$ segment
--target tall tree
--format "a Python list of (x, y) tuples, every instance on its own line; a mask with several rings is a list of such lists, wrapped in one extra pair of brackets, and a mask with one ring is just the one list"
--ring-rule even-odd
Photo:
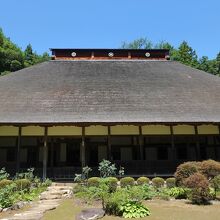
[(125, 49), (152, 49), (153, 45), (151, 41), (150, 41), (146, 38), (140, 38), (138, 39), (133, 41), (129, 43), (125, 42), (122, 43), (122, 48)]
[(6, 73), (16, 71), (28, 66), (43, 62), (50, 59), (48, 53), (44, 53), (43, 55), (38, 55), (35, 51), (34, 53), (31, 44), (27, 45), (25, 51), (23, 51), (15, 44), (8, 38), (3, 33), (2, 29), (0, 29), (0, 75), (2, 75)]
[(193, 67), (198, 68), (199, 64), (198, 61), (198, 57), (195, 50), (192, 49), (192, 47), (190, 47), (186, 41), (183, 41), (180, 45), (177, 52), (173, 58), (173, 59), (182, 63)]

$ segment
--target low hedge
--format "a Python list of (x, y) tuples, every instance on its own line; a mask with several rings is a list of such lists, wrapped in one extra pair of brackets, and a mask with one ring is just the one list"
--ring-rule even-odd
[(167, 188), (172, 188), (176, 186), (176, 179), (173, 177), (169, 178), (166, 179), (166, 184)]
[(18, 179), (13, 182), (16, 184), (17, 190), (25, 190), (25, 189), (29, 190), (31, 186), (31, 181), (27, 179)]
[(88, 186), (91, 187), (98, 187), (100, 182), (100, 178), (98, 177), (92, 177), (88, 179)]
[(137, 185), (140, 185), (149, 184), (150, 180), (149, 178), (145, 177), (139, 177), (136, 182), (137, 182)]
[(152, 179), (152, 182), (153, 186), (157, 187), (155, 188), (160, 188), (164, 186), (165, 182), (163, 178), (159, 177), (156, 177)]
[(13, 181), (12, 180), (4, 179), (0, 181), (0, 189), (5, 187), (13, 183)]
[(121, 187), (133, 186), (135, 183), (135, 182), (134, 178), (130, 177), (125, 177), (121, 179), (120, 182)]

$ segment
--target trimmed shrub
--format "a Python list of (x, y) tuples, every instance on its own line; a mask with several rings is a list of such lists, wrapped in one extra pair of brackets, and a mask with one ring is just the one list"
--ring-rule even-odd
[(17, 185), (16, 186), (17, 190), (26, 190), (24, 189), (29, 190), (31, 186), (31, 184), (30, 180), (26, 179), (18, 179), (13, 182)]
[(176, 179), (174, 178), (167, 178), (166, 180), (166, 184), (167, 188), (172, 188), (176, 186)]
[(155, 188), (159, 188), (163, 187), (165, 182), (163, 178), (159, 177), (156, 177), (152, 179), (152, 182), (153, 186), (157, 187)]
[(1, 189), (13, 183), (13, 181), (11, 180), (4, 179), (0, 181), (0, 189)]
[(204, 188), (208, 188), (209, 187), (209, 183), (206, 177), (200, 173), (196, 173), (192, 175), (191, 176), (184, 180), (184, 185), (187, 187), (191, 189), (196, 188), (200, 188), (200, 187)]
[(133, 186), (135, 183), (135, 182), (134, 178), (130, 177), (125, 177), (121, 179), (120, 182), (121, 187)]
[(100, 182), (100, 178), (98, 177), (92, 177), (88, 179), (88, 186), (91, 187), (98, 187)]
[(140, 185), (149, 184), (150, 180), (149, 178), (145, 177), (139, 177), (136, 182), (137, 182), (137, 185)]
[(182, 164), (180, 164), (177, 168), (175, 173), (176, 183), (177, 186), (181, 186), (183, 183), (183, 181), (191, 175), (198, 172), (200, 168), (201, 162), (197, 162), (194, 161), (190, 162), (186, 162)]
[(189, 199), (193, 202), (191, 203), (200, 204), (207, 204), (211, 198), (211, 196), (209, 192), (209, 183), (206, 177), (203, 175), (199, 173), (195, 173), (189, 177), (184, 181), (184, 185), (189, 188), (193, 190), (191, 192), (189, 195)]
[(111, 192), (112, 192), (116, 191), (118, 183), (118, 179), (114, 177), (109, 177), (107, 178), (106, 179), (106, 184), (108, 185), (110, 193)]
[(212, 160), (206, 160), (202, 162), (201, 163), (200, 172), (204, 175), (209, 179), (211, 179), (215, 177), (216, 176), (220, 175), (220, 162), (219, 162)]

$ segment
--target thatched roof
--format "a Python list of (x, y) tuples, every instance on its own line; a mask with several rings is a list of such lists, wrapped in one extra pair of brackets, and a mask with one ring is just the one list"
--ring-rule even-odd
[(135, 60), (127, 61), (120, 60), (116, 61), (102, 61), (51, 61), (40, 64), (0, 77), (0, 124), (7, 123), (101, 123), (105, 122), (132, 123), (140, 122), (143, 123), (172, 123), (181, 122), (185, 123), (196, 122), (220, 122), (220, 78), (204, 72), (188, 67), (177, 62), (169, 61), (139, 61)]

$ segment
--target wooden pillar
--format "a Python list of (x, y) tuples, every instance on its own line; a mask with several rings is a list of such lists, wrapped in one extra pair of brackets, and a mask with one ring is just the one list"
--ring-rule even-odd
[(172, 154), (172, 160), (175, 161), (176, 159), (176, 150), (175, 145), (174, 134), (173, 127), (174, 126), (170, 125), (171, 140), (171, 144)]
[(19, 126), (17, 142), (17, 151), (16, 166), (16, 172), (19, 173), (20, 171), (20, 156), (21, 142), (21, 138), (22, 128), (23, 127)]
[(107, 148), (108, 146), (107, 151), (107, 156), (108, 160), (112, 160), (111, 147), (111, 129), (109, 125), (108, 128), (108, 135), (107, 140), (108, 144), (107, 142), (108, 145)]
[(54, 176), (54, 140), (55, 139), (51, 138), (50, 153), (51, 153), (50, 158), (50, 164), (51, 174), (53, 178)]
[(194, 126), (196, 138), (196, 154), (197, 160), (200, 160), (201, 159), (200, 148), (199, 137), (198, 133), (198, 129), (197, 125)]
[(144, 154), (143, 145), (143, 141), (142, 128), (143, 127), (139, 126), (139, 159), (142, 160), (144, 159)]
[[(219, 160), (218, 149), (219, 145), (218, 147), (218, 143), (215, 143), (215, 159), (218, 160)], [(219, 135), (219, 139), (220, 137), (220, 125), (218, 125)]]
[(85, 127), (82, 127), (82, 133), (81, 148), (81, 164), (82, 168), (86, 166), (86, 159), (85, 152), (86, 154), (85, 149)]
[(47, 158), (48, 148), (47, 144), (48, 134), (48, 129), (49, 128), (45, 127), (44, 134), (44, 139), (43, 154), (43, 181), (45, 181), (47, 177)]

